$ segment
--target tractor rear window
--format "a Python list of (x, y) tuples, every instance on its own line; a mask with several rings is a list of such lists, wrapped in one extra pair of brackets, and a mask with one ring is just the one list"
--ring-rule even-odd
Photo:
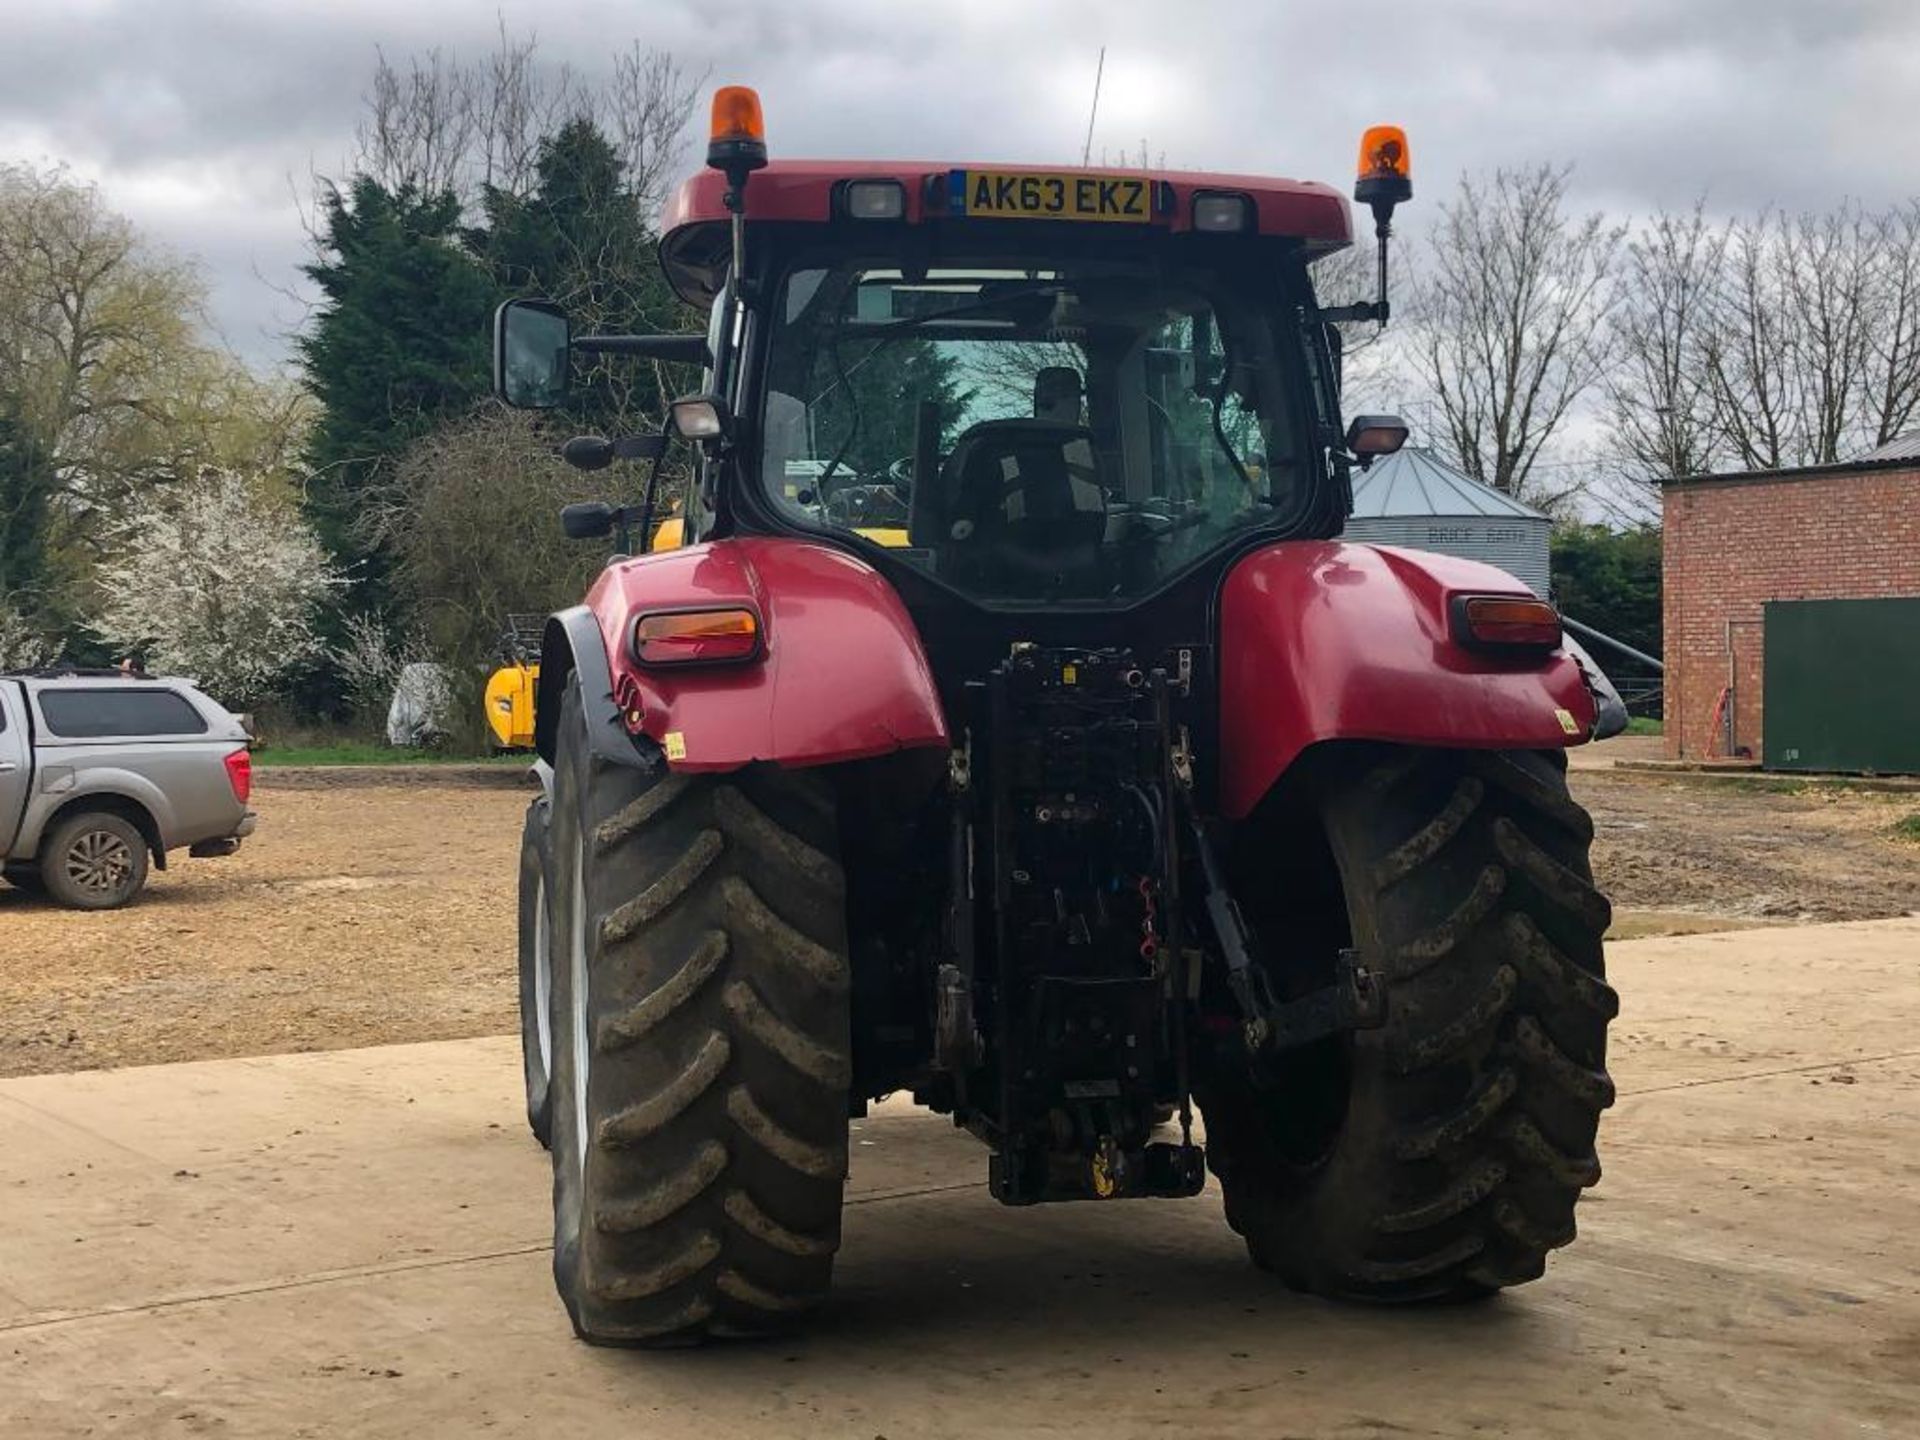
[(44, 689), (38, 693), (39, 708), (48, 730), (59, 737), (76, 739), (191, 735), (204, 734), (208, 728), (203, 717), (184, 697), (170, 690), (154, 688), (102, 688)]
[(849, 267), (791, 271), (774, 310), (766, 373), (763, 480), (774, 500), (804, 521), (855, 532), (977, 598), (1006, 602), (1118, 602), (1142, 596), (1245, 528), (1294, 523), (1311, 496), (1310, 467), (1320, 463), (1303, 438), (1298, 342), (1285, 343), (1272, 304), (1234, 293), (1219, 278), (1124, 261), (1090, 261), (1061, 269), (958, 267), (909, 276), (896, 269)]

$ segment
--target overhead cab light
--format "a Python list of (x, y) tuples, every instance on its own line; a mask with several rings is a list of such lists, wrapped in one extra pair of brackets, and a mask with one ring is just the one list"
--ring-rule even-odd
[(746, 86), (723, 86), (716, 90), (712, 102), (708, 166), (723, 170), (736, 170), (743, 173), (763, 167), (767, 161), (766, 133), (761, 103), (757, 92)]
[(1561, 643), (1562, 632), (1559, 614), (1550, 604), (1537, 598), (1513, 596), (1470, 596), (1457, 598), (1454, 603), (1455, 636), (1461, 643), (1486, 648), (1553, 649)]
[(644, 665), (679, 665), (736, 663), (752, 660), (760, 653), (761, 639), (758, 616), (746, 608), (719, 609), (665, 612), (642, 615), (634, 624), (633, 643), (635, 658)]
[(1240, 233), (1253, 230), (1253, 208), (1251, 197), (1237, 193), (1199, 192), (1194, 195), (1192, 203), (1192, 222), (1195, 232)]
[(1400, 126), (1380, 125), (1368, 128), (1363, 135), (1357, 168), (1355, 199), (1362, 203), (1385, 206), (1389, 210), (1412, 197), (1410, 150), (1405, 132)]
[(842, 191), (842, 204), (845, 215), (850, 219), (874, 221), (896, 221), (905, 218), (906, 196), (904, 185), (894, 180), (857, 180), (846, 183)]

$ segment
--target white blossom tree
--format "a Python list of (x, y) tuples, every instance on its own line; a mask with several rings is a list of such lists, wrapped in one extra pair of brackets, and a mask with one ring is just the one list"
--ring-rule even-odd
[(109, 555), (96, 574), (104, 602), (95, 624), (114, 643), (142, 654), (150, 668), (191, 676), (229, 708), (248, 707), (267, 695), (292, 668), (323, 650), (315, 625), (318, 608), (329, 593), (344, 583), (290, 500), (275, 497), (243, 474), (210, 470), (178, 493), (141, 497), (113, 533)]
[(57, 658), (60, 647), (57, 641), (46, 634), (24, 615), (5, 601), (0, 601), (0, 672), (12, 669), (29, 669), (48, 664)]

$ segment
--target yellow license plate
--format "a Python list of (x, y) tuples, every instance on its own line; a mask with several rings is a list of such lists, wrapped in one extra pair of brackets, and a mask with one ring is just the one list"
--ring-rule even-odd
[(1022, 218), (1119, 223), (1150, 223), (1155, 217), (1155, 183), (1147, 176), (1121, 174), (1058, 174), (955, 170), (949, 176), (949, 213), (970, 218)]

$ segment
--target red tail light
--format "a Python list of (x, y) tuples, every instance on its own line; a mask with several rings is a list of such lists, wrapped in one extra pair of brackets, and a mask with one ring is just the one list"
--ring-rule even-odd
[(240, 804), (246, 805), (250, 799), (251, 785), (251, 762), (249, 749), (241, 748), (227, 755), (223, 762), (226, 769), (234, 796)]
[(753, 659), (760, 651), (759, 618), (751, 611), (740, 608), (723, 609), (656, 613), (641, 616), (635, 624), (633, 640), (635, 657), (643, 664), (656, 665), (739, 662)]
[(1502, 648), (1552, 648), (1560, 644), (1562, 634), (1559, 616), (1550, 604), (1537, 598), (1506, 596), (1476, 596), (1457, 599), (1454, 606), (1456, 638), (1464, 644)]

